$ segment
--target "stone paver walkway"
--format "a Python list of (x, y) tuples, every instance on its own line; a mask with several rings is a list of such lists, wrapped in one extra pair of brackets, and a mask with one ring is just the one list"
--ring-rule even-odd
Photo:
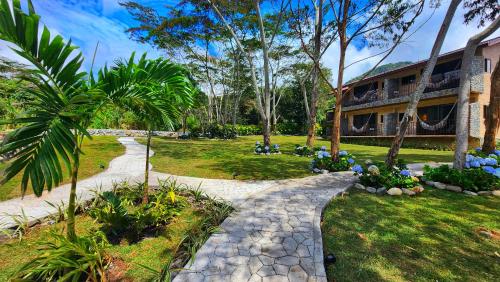
[(326, 275), (323, 263), (322, 241), (320, 228), (321, 212), (330, 199), (346, 189), (354, 183), (355, 177), (349, 172), (344, 172), (305, 178), (297, 180), (290, 180), (255, 194), (240, 204), (239, 209), (223, 222), (221, 232), (213, 235), (197, 253), (193, 263), (188, 263), (183, 271), (175, 278), (174, 282), (191, 281), (326, 281)]
[[(95, 195), (94, 191), (97, 189), (108, 190), (112, 189), (114, 183), (125, 181), (132, 181), (144, 174), (145, 154), (145, 146), (138, 143), (131, 137), (125, 137), (117, 139), (127, 148), (125, 154), (116, 158), (111, 161), (107, 170), (103, 172), (83, 180), (78, 181), (77, 192), (78, 201), (84, 201), (92, 199)], [(49, 204), (61, 205), (62, 204), (67, 205), (70, 191), (70, 183), (56, 188), (49, 192), (45, 191), (41, 197), (37, 197), (34, 195), (28, 195), (23, 198), (17, 198), (0, 202), (0, 228), (8, 228), (15, 225), (12, 215), (20, 215), (24, 212), (30, 221), (35, 221), (56, 213), (58, 210)]]

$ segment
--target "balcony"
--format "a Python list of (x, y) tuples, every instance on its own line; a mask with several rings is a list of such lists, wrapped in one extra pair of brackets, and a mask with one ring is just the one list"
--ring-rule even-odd
[[(424, 91), (426, 93), (440, 91), (459, 87), (460, 79), (460, 70), (454, 70), (443, 73), (437, 73), (432, 75)], [(392, 88), (388, 93), (388, 98), (391, 99), (402, 97), (409, 96), (416, 90), (417, 86), (417, 82), (414, 75), (400, 79), (396, 79), (398, 83), (401, 79), (401, 83), (397, 86)], [(392, 80), (392, 84), (394, 85), (396, 81)]]

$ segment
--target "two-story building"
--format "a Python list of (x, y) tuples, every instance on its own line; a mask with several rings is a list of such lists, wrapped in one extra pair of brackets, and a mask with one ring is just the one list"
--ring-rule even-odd
[[(414, 92), (427, 61), (419, 61), (419, 62), (365, 78), (361, 81), (350, 82), (343, 88), (355, 86), (349, 95), (344, 98), (342, 107), (341, 134), (344, 139), (352, 137), (386, 138), (394, 136), (405, 111), (410, 95)], [(456, 113), (456, 103), (460, 77), (461, 60), (463, 53), (463, 48), (439, 56), (437, 63), (418, 105), (418, 115), (412, 122), (406, 136), (433, 138), (451, 137), (455, 135)], [(481, 43), (477, 49), (472, 68), (472, 79), (470, 101), (470, 130), (469, 134), (472, 139), (479, 140), (483, 137), (485, 129), (484, 121), (485, 113), (485, 106), (489, 104), (490, 94), (491, 73), (495, 65), (499, 62), (500, 54), (500, 37), (498, 37)]]

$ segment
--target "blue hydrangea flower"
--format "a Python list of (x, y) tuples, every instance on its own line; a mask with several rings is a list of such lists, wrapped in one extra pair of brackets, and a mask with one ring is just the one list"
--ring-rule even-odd
[(320, 159), (324, 158), (323, 157), (323, 155), (322, 154), (318, 154), (317, 158)]
[(484, 158), (478, 157), (476, 159), (480, 164), (482, 166), (486, 165), (486, 160)]
[(326, 151), (326, 146), (321, 146), (321, 150), (324, 151)]
[(261, 152), (262, 151), (260, 147), (256, 149), (257, 152)]
[(400, 173), (401, 175), (407, 177), (411, 176), (411, 174), (409, 170), (401, 170)]
[(264, 148), (267, 152), (269, 150), (269, 146), (265, 146)]
[(466, 162), (464, 166), (466, 167), (464, 168), (470, 168), (471, 166), (470, 167), (470, 162)]
[(489, 154), (488, 158), (489, 157), (491, 158), (495, 158), (498, 156), (494, 154)]
[(277, 144), (275, 144), (274, 147), (275, 149), (279, 149), (279, 145)]
[(355, 160), (351, 158), (349, 158), (348, 161), (349, 164), (351, 164), (355, 163)]
[(471, 162), (470, 161), (470, 166), (476, 168), (480, 167), (481, 166), (479, 162), (480, 161), (474, 160)]
[(499, 178), (500, 178), (500, 168), (496, 168), (495, 171), (494, 175)]
[(488, 158), (483, 159), (485, 160), (485, 164), (489, 166), (495, 166), (499, 163), (498, 162), (495, 158), (488, 157)]
[(474, 156), (473, 156), (469, 154), (467, 154), (466, 157), (466, 161), (469, 162), (470, 162), (474, 160)]
[(339, 154), (339, 156), (345, 156), (349, 153), (346, 151), (340, 151)]
[(359, 174), (363, 173), (363, 167), (362, 169), (361, 165), (355, 165), (352, 167), (352, 171), (353, 171)]
[(483, 169), (484, 171), (491, 174), (495, 174), (495, 169), (493, 167), (489, 166), (484, 166)]
[(476, 152), (481, 152), (482, 150), (482, 148), (480, 147), (478, 147), (476, 148), (475, 149)]
[(500, 156), (500, 150), (496, 150), (494, 151), (495, 155)]

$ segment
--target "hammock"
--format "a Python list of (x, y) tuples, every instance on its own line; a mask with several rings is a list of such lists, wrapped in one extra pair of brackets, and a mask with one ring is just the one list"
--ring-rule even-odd
[(449, 118), (455, 107), (457, 103), (456, 101), (455, 103), (449, 112), (442, 120), (437, 123), (433, 125), (430, 125), (428, 124), (419, 117), (418, 114), (416, 115), (420, 125), (423, 129), (431, 131), (435, 131), (441, 129), (446, 126), (448, 118)]
[(371, 113), (367, 120), (367, 122), (360, 128), (359, 129), (354, 126), (354, 124), (352, 125), (351, 130), (355, 132), (356, 133), (361, 133), (365, 132), (370, 120), (372, 115), (374, 114), (372, 113)]
[(354, 95), (352, 95), (352, 100), (355, 102), (363, 102), (369, 99), (371, 95), (377, 92), (377, 90), (368, 90), (362, 95), (364, 96), (359, 97), (359, 98)]

